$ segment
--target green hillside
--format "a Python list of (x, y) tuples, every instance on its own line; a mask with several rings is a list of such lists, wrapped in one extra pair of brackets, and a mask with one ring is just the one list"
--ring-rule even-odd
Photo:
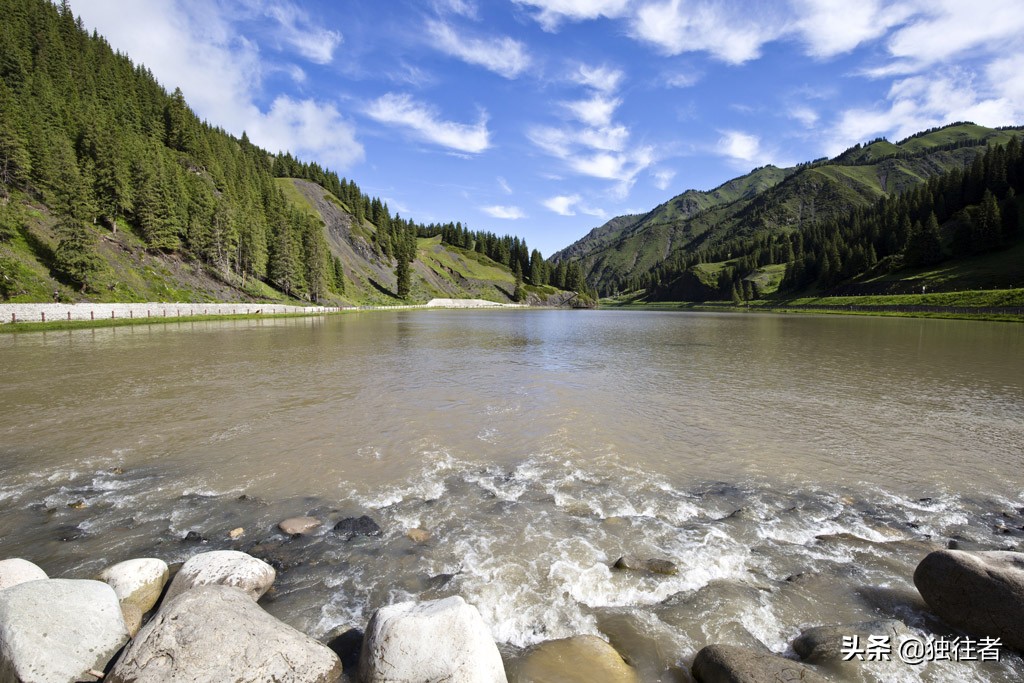
[[(298, 161), (288, 153), (273, 154), (196, 117), (179, 89), (170, 95), (143, 66), (114, 51), (102, 37), (87, 32), (68, 7), (41, 0), (0, 0), (0, 300), (16, 302), (53, 301), (230, 301), (263, 300), (344, 305), (415, 303), (438, 297), (557, 303), (576, 298), (548, 284), (555, 272), (519, 238), (464, 231), (459, 223), (424, 225), (393, 215), (381, 199), (364, 194), (356, 183), (314, 163)], [(584, 289), (581, 275), (569, 279), (576, 289)], [(458, 235), (457, 243), (440, 239), (441, 234)], [(562, 268), (557, 284), (565, 285), (567, 270)]]
[(689, 190), (663, 204), (637, 220), (609, 222), (596, 239), (594, 231), (552, 258), (580, 262), (588, 284), (604, 295), (647, 287), (663, 278), (665, 271), (680, 272), (682, 264), (707, 259), (702, 254), (759, 237), (788, 235), (847, 216), (855, 209), (867, 209), (882, 199), (908, 192), (928, 179), (954, 169), (964, 169), (990, 145), (1005, 144), (1020, 131), (989, 129), (969, 123), (959, 123), (922, 133), (895, 144), (882, 139), (853, 147), (831, 160), (819, 160), (788, 169), (763, 167), (708, 192)]

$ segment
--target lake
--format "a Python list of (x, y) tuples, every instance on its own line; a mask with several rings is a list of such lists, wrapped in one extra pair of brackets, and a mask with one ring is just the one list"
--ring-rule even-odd
[[(911, 583), (914, 566), (929, 550), (954, 540), (966, 549), (1020, 548), (1024, 537), (1024, 325), (968, 321), (828, 316), (622, 311), (437, 311), (356, 312), (320, 318), (171, 324), (0, 336), (0, 557), (25, 557), (54, 575), (87, 579), (112, 562), (144, 555), (177, 562), (204, 550), (235, 548), (254, 553), (279, 567), (277, 587), (260, 603), (284, 621), (317, 637), (344, 624), (363, 627), (374, 608), (397, 600), (461, 595), (478, 607), (506, 656), (542, 640), (589, 632), (605, 636), (636, 665), (644, 679), (671, 681), (705, 643), (762, 643), (781, 653), (803, 627), (894, 616), (917, 628), (931, 623)], [(1024, 678), (1023, 660), (1007, 651), (1001, 663), (881, 663), (842, 673), (851, 680), (1015, 681)], [(336, 521), (363, 514), (380, 524), (382, 536), (346, 539), (330, 529)], [(672, 560), (676, 575), (611, 569), (621, 555)], [(289, 539), (275, 529), (281, 519), (310, 513), (326, 523), (311, 536)], [(409, 529), (424, 529), (429, 540), (407, 538)]]

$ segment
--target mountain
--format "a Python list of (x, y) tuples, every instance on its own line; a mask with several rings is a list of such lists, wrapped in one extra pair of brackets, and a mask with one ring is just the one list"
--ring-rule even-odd
[[(435, 297), (464, 297), (539, 302), (587, 299), (548, 285), (553, 271), (518, 238), (463, 231), (459, 224), (421, 225), (392, 214), (384, 202), (363, 193), (357, 184), (311, 162), (300, 162), (287, 153), (274, 154), (195, 117), (180, 90), (168, 93), (145, 67), (114, 51), (100, 35), (87, 33), (66, 2), (56, 5), (45, 0), (0, 0), (0, 167), (0, 299), (15, 301), (237, 301), (246, 300), (307, 301), (342, 305), (416, 303)], [(582, 290), (582, 274), (573, 282)], [(458, 236), (458, 244), (442, 235)]]
[(856, 209), (864, 209), (889, 196), (896, 196), (943, 172), (965, 168), (990, 145), (1005, 143), (1018, 134), (1018, 130), (995, 130), (963, 122), (920, 133), (896, 144), (881, 139), (853, 147), (833, 159), (818, 160), (787, 169), (766, 166), (705, 193), (689, 189), (636, 220), (614, 219), (552, 257), (580, 263), (588, 284), (604, 295), (649, 285), (664, 270), (682, 271), (681, 263), (708, 259), (701, 255), (727, 245), (770, 235), (784, 235), (848, 215)]

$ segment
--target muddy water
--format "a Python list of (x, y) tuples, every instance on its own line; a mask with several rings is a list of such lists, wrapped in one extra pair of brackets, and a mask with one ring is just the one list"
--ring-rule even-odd
[[(260, 555), (280, 568), (277, 587), (264, 606), (289, 623), (316, 636), (346, 624), (363, 625), (374, 608), (392, 601), (459, 594), (478, 606), (507, 656), (541, 640), (588, 632), (608, 638), (649, 680), (682, 680), (696, 650), (710, 642), (763, 645), (783, 654), (802, 627), (895, 616), (923, 635), (940, 629), (916, 596), (910, 576), (921, 556), (954, 540), (967, 548), (1024, 548), (1024, 326), (953, 321), (607, 311), (410, 311), (299, 319), (169, 325), (0, 336), (0, 555), (30, 558), (55, 576), (88, 577), (109, 563), (144, 554), (178, 562), (206, 549), (237, 548)], [(1005, 652), (1001, 663), (871, 664), (828, 672), (839, 680), (1011, 681), (1024, 679), (1022, 659)], [(672, 560), (680, 569), (675, 576), (611, 570), (610, 564), (622, 554)], [(330, 530), (335, 521), (365, 513), (381, 524), (382, 536), (345, 539)], [(310, 537), (287, 539), (274, 528), (282, 518), (312, 513), (328, 522)], [(426, 529), (431, 538), (418, 544), (405, 535), (410, 528)], [(246, 535), (232, 542), (227, 533), (238, 526)], [(192, 530), (206, 541), (182, 540)]]

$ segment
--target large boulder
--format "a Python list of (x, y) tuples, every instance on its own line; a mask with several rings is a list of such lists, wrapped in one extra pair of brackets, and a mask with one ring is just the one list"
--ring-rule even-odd
[(227, 550), (202, 553), (194, 556), (184, 563), (172, 582), (165, 597), (165, 601), (169, 601), (184, 592), (199, 586), (210, 585), (224, 585), (238, 588), (250, 595), (256, 601), (269, 590), (277, 575), (273, 567), (265, 562), (243, 552)]
[(771, 653), (726, 645), (708, 645), (698, 652), (693, 664), (692, 671), (697, 683), (828, 683), (826, 679), (805, 665)]
[(342, 663), (329, 648), (278, 620), (263, 610), (245, 592), (230, 586), (208, 585), (193, 588), (164, 603), (160, 610), (127, 647), (105, 680), (111, 683), (158, 683), (166, 681), (228, 681), (235, 683), (274, 681), (281, 683), (333, 683), (341, 679)]
[(582, 635), (569, 638), (544, 642), (532, 648), (510, 668), (510, 680), (514, 683), (638, 683), (639, 679), (635, 670), (627, 664), (613, 647), (599, 637), (592, 635)]
[(974, 635), (1001, 638), (1003, 645), (1024, 651), (1024, 553), (1003, 551), (969, 552), (953, 550), (940, 550), (928, 554), (919, 564), (914, 574), (914, 582), (922, 597), (934, 613), (950, 625)]
[(48, 577), (44, 570), (31, 562), (20, 558), (13, 558), (0, 561), (0, 590), (30, 581), (43, 580), (47, 579)]
[(129, 637), (115, 591), (108, 585), (100, 581), (52, 579), (26, 582), (0, 591), (0, 681), (16, 681), (24, 683), (71, 683), (82, 679), (93, 680), (89, 672), (103, 670)]
[(417, 682), (472, 683), (506, 683), (507, 679), (500, 655), (479, 612), (460, 597), (454, 596), (442, 600), (419, 603), (405, 602), (378, 609), (371, 618), (365, 634), (360, 659), (360, 675), (363, 683), (410, 683)]
[(120, 562), (101, 571), (97, 578), (113, 587), (122, 605), (131, 604), (144, 613), (153, 608), (156, 604), (168, 579), (169, 571), (168, 565), (162, 560), (155, 558), (139, 558)]
[(842, 662), (844, 658), (842, 644), (844, 637), (856, 636), (860, 643), (867, 643), (870, 636), (881, 636), (887, 638), (894, 652), (904, 638), (912, 635), (902, 622), (892, 619), (875, 620), (834, 626), (821, 626), (804, 629), (791, 645), (803, 661), (815, 663)]

